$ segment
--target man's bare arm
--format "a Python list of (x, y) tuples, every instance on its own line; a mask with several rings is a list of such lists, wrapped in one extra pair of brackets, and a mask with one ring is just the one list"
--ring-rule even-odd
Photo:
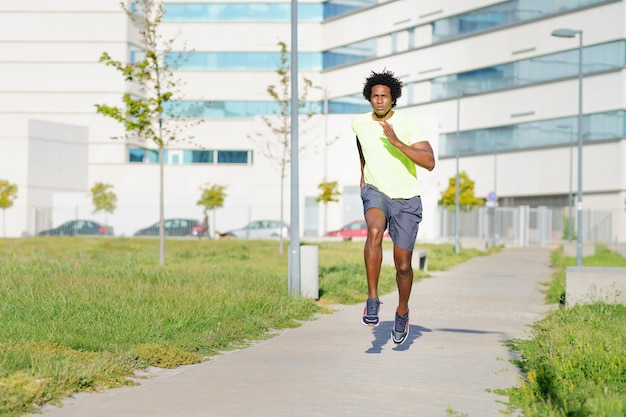
[(360, 143), (358, 139), (358, 137), (356, 137), (356, 142), (360, 160), (361, 172), (360, 187), (362, 188), (364, 185), (364, 171), (365, 161)]
[(422, 141), (415, 143), (410, 146), (399, 140), (394, 131), (392, 125), (385, 121), (380, 123), (386, 136), (391, 144), (397, 148), (402, 152), (417, 165), (430, 171), (434, 170), (435, 164), (435, 160), (434, 153), (430, 144), (428, 141)]

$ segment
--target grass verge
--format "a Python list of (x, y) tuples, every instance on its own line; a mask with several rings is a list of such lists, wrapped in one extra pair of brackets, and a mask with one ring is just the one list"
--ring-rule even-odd
[[(289, 297), (287, 285), (288, 279), (287, 253), (278, 254), (278, 242), (170, 240), (166, 241), (166, 266), (158, 267), (158, 239), (148, 239), (51, 237), (0, 240), (0, 417), (11, 417), (35, 410), (44, 403), (55, 403), (79, 391), (94, 391), (134, 384), (133, 372), (152, 366), (170, 368), (206, 360), (222, 351), (245, 346), (251, 341), (270, 337), (274, 330), (297, 326), (317, 313), (326, 311), (324, 304), (348, 304), (364, 301), (367, 295), (363, 258), (363, 242), (325, 242), (319, 244), (319, 276), (320, 300)], [(465, 251), (455, 255), (452, 245), (422, 245), (429, 253), (429, 269), (447, 269), (483, 252)], [(382, 267), (380, 293), (386, 293), (395, 289), (395, 270), (391, 267)], [(416, 273), (416, 279), (425, 278), (426, 273)]]
[[(503, 395), (508, 395), (510, 408), (521, 410), (524, 416), (543, 417), (626, 417), (626, 323), (626, 307), (622, 305), (610, 305), (602, 303), (596, 303), (552, 310), (544, 319), (532, 325), (533, 335), (531, 340), (510, 340), (507, 345), (520, 354), (521, 359), (517, 363), (525, 376), (521, 386), (501, 391)], [(561, 248), (552, 253), (552, 260), (555, 270), (552, 282), (547, 283), (546, 297), (549, 303), (559, 303), (564, 299), (565, 285), (565, 267), (575, 265), (575, 258), (564, 257)], [(584, 258), (584, 266), (626, 266), (626, 259), (598, 244), (595, 256)]]

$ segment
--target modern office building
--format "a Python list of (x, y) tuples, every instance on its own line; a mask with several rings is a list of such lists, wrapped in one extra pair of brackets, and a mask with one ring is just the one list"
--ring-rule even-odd
[[(298, 2), (298, 81), (303, 90), (305, 77), (313, 83), (306, 96), (307, 106), (319, 114), (299, 121), (299, 185), (300, 229), (302, 236), (315, 236), (362, 216), (359, 195), (359, 163), (350, 121), (353, 114), (370, 109), (360, 90), (370, 71), (393, 70), (406, 84), (397, 109), (419, 117), (439, 158), (434, 172), (419, 171), (426, 212), (419, 239), (430, 241), (449, 240), (450, 234), (441, 227), (447, 215), (436, 204), (458, 166), (473, 179), (477, 197), (497, 196), (499, 209), (546, 207), (563, 217), (569, 207), (578, 208), (578, 150), (582, 149), (582, 208), (587, 217), (584, 240), (597, 239), (605, 243), (626, 242), (626, 6), (624, 0), (439, 0), (344, 1)], [(0, 82), (0, 177), (18, 185), (18, 200), (4, 214), (7, 236), (28, 235), (76, 217), (104, 221), (104, 214), (93, 214), (88, 189), (97, 182), (113, 184), (119, 207), (106, 220), (121, 236), (158, 221), (159, 166), (155, 144), (136, 139), (126, 140), (121, 125), (95, 112), (95, 104), (119, 104), (121, 96), (132, 89), (114, 69), (98, 62), (103, 51), (124, 62), (141, 50), (135, 27), (115, 0), (33, 0), (0, 3), (0, 64), (4, 72)], [(212, 214), (211, 227), (223, 231), (261, 218), (278, 219), (281, 211), (281, 156), (268, 158), (265, 145), (277, 141), (263, 121), (280, 110), (267, 91), (269, 85), (279, 86), (280, 41), (292, 48), (291, 2), (171, 1), (164, 2), (163, 35), (176, 39), (175, 48), (188, 53), (176, 73), (184, 83), (175, 103), (190, 109), (188, 134), (165, 149), (165, 217), (201, 217), (201, 208), (196, 205), (202, 187), (212, 184), (226, 185), (225, 206)], [(339, 182), (341, 200), (326, 207), (315, 202), (323, 179)], [(288, 166), (283, 187), (283, 216), (289, 221), (290, 171)], [(578, 146), (580, 113), (582, 146)]]

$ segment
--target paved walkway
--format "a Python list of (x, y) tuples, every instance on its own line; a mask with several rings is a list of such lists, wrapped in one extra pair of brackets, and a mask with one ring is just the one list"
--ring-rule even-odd
[(382, 297), (381, 324), (373, 329), (360, 324), (363, 305), (340, 306), (334, 314), (322, 315), (298, 328), (282, 331), (278, 336), (245, 349), (229, 352), (205, 363), (162, 372), (137, 387), (116, 389), (99, 394), (82, 394), (66, 401), (63, 408), (45, 407), (43, 417), (281, 417), (375, 417), (437, 417), (456, 416), (481, 417), (500, 416), (507, 398), (488, 391), (519, 385), (519, 372), (509, 361), (513, 355), (501, 344), (504, 340), (529, 336), (528, 325), (542, 317), (546, 310), (540, 284), (550, 278), (549, 249), (535, 248), (514, 248), (486, 257), (480, 257), (415, 284), (410, 304), (411, 314), (410, 335), (405, 344), (396, 347), (390, 339), (390, 331), (397, 300), (397, 292)]

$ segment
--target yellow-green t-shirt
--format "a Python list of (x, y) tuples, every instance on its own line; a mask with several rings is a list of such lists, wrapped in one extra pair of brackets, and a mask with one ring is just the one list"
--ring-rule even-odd
[[(352, 128), (360, 143), (365, 161), (364, 172), (364, 180), (391, 198), (410, 198), (420, 195), (417, 178), (415, 164), (405, 155), (388, 141), (379, 122), (372, 120), (372, 111), (354, 116), (352, 120)], [(417, 122), (411, 117), (401, 113), (395, 112), (387, 122), (391, 124), (399, 140), (410, 146), (414, 143), (427, 140), (423, 130)]]

